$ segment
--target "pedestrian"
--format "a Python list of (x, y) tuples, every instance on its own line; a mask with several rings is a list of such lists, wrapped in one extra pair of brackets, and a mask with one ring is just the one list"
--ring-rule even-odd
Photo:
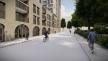
[(71, 30), (69, 30), (69, 31), (71, 35)]
[(91, 29), (88, 35), (88, 43), (90, 50), (91, 48), (91, 53), (94, 53), (94, 44), (96, 37), (96, 32), (94, 30), (93, 28), (92, 31)]

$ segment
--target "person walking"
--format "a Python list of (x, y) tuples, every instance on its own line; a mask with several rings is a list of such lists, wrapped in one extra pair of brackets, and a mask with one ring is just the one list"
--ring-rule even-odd
[(69, 31), (71, 35), (71, 30), (69, 30)]
[(88, 43), (90, 50), (91, 48), (91, 52), (93, 55), (94, 51), (94, 44), (96, 37), (96, 33), (93, 28), (92, 31), (91, 29), (88, 35)]

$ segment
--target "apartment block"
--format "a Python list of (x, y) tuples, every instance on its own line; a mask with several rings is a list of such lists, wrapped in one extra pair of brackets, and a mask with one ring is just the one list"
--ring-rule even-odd
[[(58, 9), (56, 9), (57, 14), (56, 14), (49, 9), (47, 5), (48, 5), (48, 2), (44, 3), (46, 2), (43, 0), (0, 0), (0, 8), (3, 8), (1, 9), (0, 10), (0, 42), (3, 42), (16, 39), (21, 38), (25, 38), (27, 36), (31, 37), (36, 36), (42, 35), (45, 31), (49, 31), (49, 33), (59, 32), (60, 26), (59, 28), (60, 22), (59, 24), (60, 20), (60, 16), (59, 18), (60, 12), (60, 6), (62, 6), (57, 4), (59, 3), (56, 3)], [(49, 0), (45, 0), (47, 1)], [(60, 1), (59, 2), (60, 4)]]

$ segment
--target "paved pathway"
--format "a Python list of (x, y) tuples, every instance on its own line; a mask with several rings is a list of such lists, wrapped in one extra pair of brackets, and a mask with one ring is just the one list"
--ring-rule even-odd
[(49, 40), (47, 42), (43, 43), (42, 40), (43, 40), (42, 37), (37, 38), (32, 40), (28, 42), (17, 44), (9, 46), (2, 48), (0, 48), (0, 61), (108, 61), (108, 50), (103, 49), (100, 47), (96, 46), (96, 51), (95, 49), (96, 53), (95, 54), (91, 54), (89, 49), (87, 45), (87, 42), (81, 37), (77, 35), (72, 34), (74, 33), (70, 34), (68, 33), (70, 32), (62, 32), (64, 33), (59, 33), (51, 35), (50, 36)]
[(96, 44), (95, 45), (94, 54), (91, 54), (91, 52), (89, 48), (88, 49), (88, 44), (86, 39), (78, 35), (75, 35), (76, 39), (79, 43), (81, 47), (88, 57), (90, 61), (108, 61), (108, 49), (105, 49), (100, 46)]

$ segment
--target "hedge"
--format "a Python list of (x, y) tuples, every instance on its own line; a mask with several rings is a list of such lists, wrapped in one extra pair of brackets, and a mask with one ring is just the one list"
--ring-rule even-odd
[[(98, 34), (96, 39), (96, 43), (104, 47), (108, 48), (108, 34)], [(84, 30), (76, 30), (75, 32), (80, 35), (87, 39), (87, 36), (89, 32)]]

